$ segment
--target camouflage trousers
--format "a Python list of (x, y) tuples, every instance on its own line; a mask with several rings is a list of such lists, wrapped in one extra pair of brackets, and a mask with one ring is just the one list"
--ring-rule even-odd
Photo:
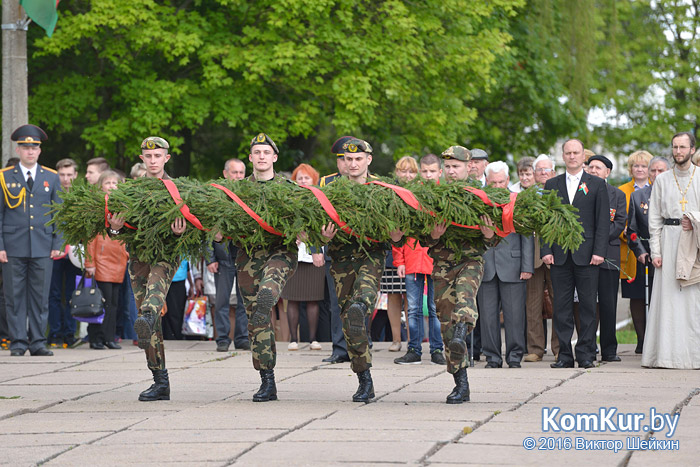
[(460, 322), (468, 324), (468, 333), (472, 331), (476, 323), (478, 316), (476, 297), (483, 275), (483, 260), (475, 260), (463, 255), (459, 262), (455, 262), (453, 250), (446, 248), (441, 242), (429, 250), (429, 255), (434, 259), (434, 267), (432, 275), (434, 288), (434, 295), (437, 314), (441, 324), (441, 332), (445, 347), (445, 354), (447, 362), (447, 371), (453, 374), (462, 368), (467, 368), (467, 353), (461, 360), (453, 360), (448, 345), (453, 336), (455, 325)]
[[(386, 251), (382, 249), (374, 249), (368, 250), (369, 254), (359, 251), (357, 247), (351, 244), (332, 248), (329, 253), (332, 258), (330, 270), (334, 279), (341, 316), (343, 333), (346, 340), (348, 353), (351, 360), (351, 368), (353, 372), (358, 373), (369, 369), (372, 365), (372, 360), (365, 323), (375, 308), (380, 280), (383, 273)], [(364, 304), (366, 312), (360, 326), (353, 322), (347, 310), (353, 305), (358, 303)]]
[(139, 317), (146, 313), (152, 313), (155, 318), (153, 332), (149, 346), (145, 351), (148, 367), (152, 370), (165, 370), (165, 357), (163, 341), (161, 311), (165, 305), (165, 299), (174, 276), (179, 266), (179, 262), (159, 262), (151, 264), (132, 259), (129, 266), (129, 272), (136, 305)]
[(297, 267), (298, 252), (288, 252), (286, 248), (268, 249), (259, 248), (253, 251), (250, 256), (241, 247), (236, 258), (237, 278), (248, 318), (248, 329), (253, 361), (253, 365), (256, 370), (263, 370), (274, 369), (276, 362), (276, 353), (275, 336), (271, 321), (271, 310), (277, 303), (286, 282), (294, 273)]

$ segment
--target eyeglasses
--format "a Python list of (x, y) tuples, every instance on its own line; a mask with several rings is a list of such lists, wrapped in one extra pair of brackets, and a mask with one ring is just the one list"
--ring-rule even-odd
[(549, 168), (539, 168), (534, 171), (537, 173), (549, 173), (553, 171), (553, 169)]
[(672, 150), (675, 151), (683, 151), (689, 149), (689, 147), (687, 146), (672, 146)]

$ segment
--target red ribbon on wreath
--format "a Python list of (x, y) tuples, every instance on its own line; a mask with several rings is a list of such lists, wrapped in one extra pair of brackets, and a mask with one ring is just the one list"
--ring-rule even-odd
[(199, 230), (207, 231), (210, 229), (205, 229), (202, 225), (200, 221), (195, 215), (191, 213), (188, 206), (183, 202), (178, 190), (175, 184), (172, 180), (167, 180), (161, 179), (167, 190), (171, 196), (176, 205), (182, 203), (182, 206), (180, 207), (180, 211), (187, 220)]
[(211, 186), (221, 190), (230, 198), (235, 202), (251, 217), (266, 231), (272, 234), (280, 236), (285, 236), (283, 233), (278, 231), (268, 224), (244, 202), (234, 193), (225, 187), (218, 184), (212, 183)]
[[(108, 208), (108, 201), (109, 197), (108, 193), (105, 193), (105, 227), (107, 228), (111, 227), (108, 220), (108, 216), (111, 215), (111, 214)], [(125, 222), (124, 226), (133, 230), (138, 230), (138, 229)]]

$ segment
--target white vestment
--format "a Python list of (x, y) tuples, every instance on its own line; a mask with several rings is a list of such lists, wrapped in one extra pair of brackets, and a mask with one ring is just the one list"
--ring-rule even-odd
[(642, 366), (651, 367), (686, 369), (700, 369), (700, 283), (682, 288), (676, 277), (676, 261), (679, 241), (682, 229), (680, 225), (664, 225), (664, 219), (682, 219), (681, 190), (685, 191), (689, 184), (693, 173), (692, 182), (684, 198), (688, 201), (684, 211), (700, 211), (700, 169), (692, 164), (688, 171), (682, 173), (677, 167), (659, 175), (653, 185), (649, 207), (649, 225), (651, 258), (662, 257), (662, 267), (655, 271), (653, 287), (643, 347)]

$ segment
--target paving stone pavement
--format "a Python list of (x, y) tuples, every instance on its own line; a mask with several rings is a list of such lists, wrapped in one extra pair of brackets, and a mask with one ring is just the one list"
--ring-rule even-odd
[[(276, 373), (279, 401), (254, 404), (251, 399), (259, 384), (259, 374), (252, 369), (250, 352), (216, 353), (214, 342), (166, 342), (166, 357), (171, 379), (171, 401), (137, 402), (138, 394), (152, 382), (141, 350), (126, 344), (123, 350), (57, 349), (54, 357), (10, 357), (8, 351), (0, 352), (0, 463), (10, 465), (213, 465), (366, 465), (387, 464), (434, 465), (614, 465), (700, 465), (700, 371), (642, 369), (631, 345), (620, 345), (621, 363), (604, 363), (594, 369), (550, 369), (553, 356), (545, 356), (544, 362), (524, 363), (521, 369), (484, 369), (484, 361), (469, 370), (471, 402), (453, 406), (443, 403), (454, 382), (441, 366), (429, 364), (427, 346), (422, 365), (395, 365), (392, 360), (403, 353), (388, 352), (388, 343), (375, 343), (372, 373), (377, 397), (374, 403), (360, 404), (350, 402), (358, 383), (347, 364), (332, 365), (320, 362), (331, 350), (310, 351), (307, 344), (292, 353), (280, 342)], [(561, 414), (597, 414), (612, 407), (618, 409), (610, 420), (618, 427), (618, 414), (642, 414), (639, 427), (628, 432), (614, 431), (610, 424), (597, 432), (543, 432), (544, 412), (559, 408), (550, 425), (564, 426), (576, 417)], [(648, 426), (652, 409), (662, 414), (680, 413), (674, 434), (667, 438), (668, 426), (654, 432)], [(628, 450), (627, 443), (641, 440), (669, 442), (652, 450)], [(532, 442), (534, 450), (523, 447)]]

